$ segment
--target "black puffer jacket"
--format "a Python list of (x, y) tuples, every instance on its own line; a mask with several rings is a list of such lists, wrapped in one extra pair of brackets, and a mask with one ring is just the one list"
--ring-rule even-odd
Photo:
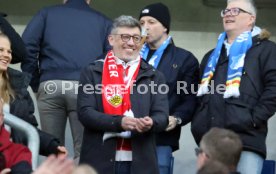
[[(268, 40), (267, 33), (263, 30), (261, 34), (253, 38), (253, 45), (247, 52), (245, 59), (243, 74), (241, 78), (240, 90), (240, 94), (239, 98), (230, 98), (224, 99), (222, 94), (217, 93), (205, 95), (200, 98), (200, 104), (193, 118), (191, 129), (196, 142), (199, 143), (203, 135), (212, 127), (221, 127), (232, 130), (241, 136), (244, 149), (255, 152), (265, 157), (266, 155), (266, 145), (265, 143), (268, 129), (267, 125), (268, 119), (276, 112), (276, 44)], [(225, 84), (228, 65), (228, 58), (224, 47), (220, 57), (213, 77), (214, 83), (214, 90), (220, 84)], [(201, 64), (201, 77), (207, 62), (211, 51), (206, 54)]]
[[(28, 91), (27, 92), (28, 85), (30, 81), (30, 76), (27, 75), (27, 73), (23, 73), (17, 70), (10, 68), (8, 68), (8, 72), (10, 80), (11, 86), (15, 92), (15, 99), (11, 101), (10, 106), (10, 113), (14, 115), (31, 124), (36, 127), (38, 126), (38, 124), (34, 115), (33, 116), (34, 110), (34, 105), (31, 97)], [(40, 154), (46, 156), (50, 154), (57, 154), (57, 147), (60, 143), (58, 139), (53, 136), (38, 129), (37, 129), (40, 137)], [(24, 144), (26, 145), (26, 140), (27, 140), (23, 133), (15, 130), (13, 130), (12, 133), (12, 138), (14, 142)]]

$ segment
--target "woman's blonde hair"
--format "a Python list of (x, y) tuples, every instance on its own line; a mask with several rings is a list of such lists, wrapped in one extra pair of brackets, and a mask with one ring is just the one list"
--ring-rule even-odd
[[(10, 101), (14, 99), (14, 95), (15, 95), (13, 90), (10, 84), (9, 79), (10, 81), (8, 74), (8, 72), (6, 71), (2, 73), (2, 76), (0, 86), (0, 93), (2, 100), (3, 98), (4, 103), (10, 103)], [(9, 40), (9, 42), (10, 42), (9, 38), (3, 33), (0, 30), (0, 38), (5, 38)]]

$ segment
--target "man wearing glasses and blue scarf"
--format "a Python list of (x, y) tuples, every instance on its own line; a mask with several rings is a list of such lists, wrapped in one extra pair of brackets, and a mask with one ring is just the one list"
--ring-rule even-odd
[[(228, 0), (226, 9), (222, 10), (221, 15), (225, 32), (219, 36), (216, 48), (205, 55), (200, 66), (201, 84), (197, 94), (200, 100), (200, 104), (194, 116), (192, 123), (192, 133), (197, 143), (199, 143), (203, 135), (212, 127), (221, 127), (232, 130), (238, 134), (242, 140), (243, 145), (243, 149), (237, 170), (243, 174), (260, 174), (266, 154), (266, 147), (265, 142), (268, 130), (267, 123), (269, 118), (275, 113), (276, 109), (276, 44), (268, 40), (269, 36), (268, 32), (255, 26), (256, 16), (256, 9), (252, 0)], [(210, 93), (210, 84), (213, 84), (212, 88), (216, 89), (214, 93)], [(220, 91), (218, 86), (223, 86)]]
[[(142, 9), (139, 17), (141, 26), (146, 30), (146, 44), (144, 44), (141, 50), (141, 54), (144, 60), (145, 60), (155, 68), (160, 71), (165, 75), (169, 91), (168, 95), (169, 103), (169, 124), (166, 130), (160, 133), (158, 133), (156, 137), (158, 162), (160, 174), (169, 174), (173, 172), (173, 161), (172, 152), (173, 152), (179, 149), (179, 141), (181, 130), (181, 126), (183, 126), (190, 122), (196, 106), (196, 95), (191, 92), (192, 86), (197, 86), (198, 78), (198, 69), (199, 65), (197, 60), (192, 53), (183, 49), (176, 47), (173, 42), (172, 38), (169, 34), (170, 28), (170, 15), (168, 7), (161, 3), (157, 3), (146, 6)], [(181, 90), (179, 87), (183, 87), (185, 85), (185, 90)]]

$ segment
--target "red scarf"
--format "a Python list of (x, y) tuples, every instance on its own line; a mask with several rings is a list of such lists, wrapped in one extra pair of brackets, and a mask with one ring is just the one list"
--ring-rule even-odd
[[(140, 67), (141, 60), (140, 62), (139, 60), (139, 64), (136, 69), (135, 72), (132, 77), (130, 83), (124, 82), (124, 73), (125, 71), (123, 66), (121, 65), (117, 65), (116, 62), (115, 56), (113, 52), (114, 51), (109, 51), (105, 59), (103, 70), (102, 79), (102, 83), (103, 87), (102, 92), (102, 97), (104, 113), (109, 114), (123, 116), (123, 114), (127, 111), (131, 109), (130, 92), (131, 87), (132, 83), (136, 78), (138, 74)], [(117, 147), (120, 149), (127, 150), (131, 149), (130, 144), (130, 139), (125, 140), (127, 139), (118, 138), (118, 140)], [(128, 87), (127, 84), (131, 84)], [(129, 142), (127, 143), (125, 144), (125, 142)]]

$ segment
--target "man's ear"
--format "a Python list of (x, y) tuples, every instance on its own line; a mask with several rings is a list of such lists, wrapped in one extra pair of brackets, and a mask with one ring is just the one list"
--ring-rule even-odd
[(256, 17), (252, 15), (250, 17), (250, 26), (254, 26), (254, 25), (256, 21)]
[(114, 43), (114, 37), (111, 35), (109, 35), (108, 38), (109, 43), (112, 47)]
[(167, 33), (168, 29), (164, 27), (164, 32)]

